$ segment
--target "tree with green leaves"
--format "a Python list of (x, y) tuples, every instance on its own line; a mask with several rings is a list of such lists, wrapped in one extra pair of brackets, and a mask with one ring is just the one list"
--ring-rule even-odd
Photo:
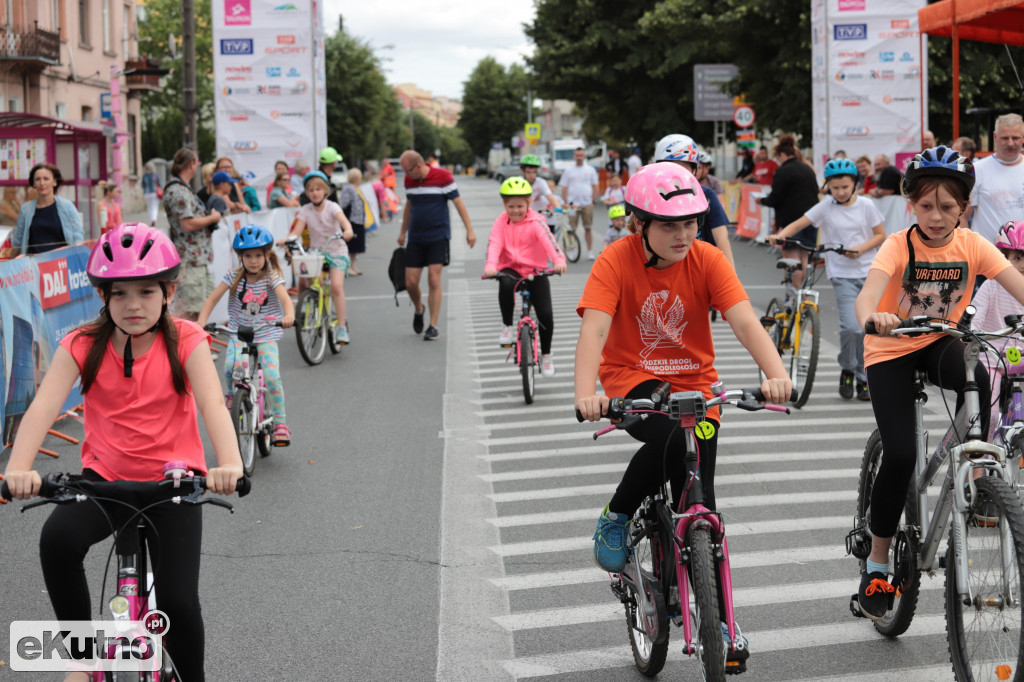
[(526, 103), (529, 82), (526, 70), (521, 65), (513, 65), (507, 69), (500, 64), (491, 56), (481, 59), (465, 82), (462, 103), (463, 107), (458, 127), (472, 152), (478, 156), (486, 156), (493, 142), (500, 141), (507, 144), (513, 135), (520, 134), (527, 120)]

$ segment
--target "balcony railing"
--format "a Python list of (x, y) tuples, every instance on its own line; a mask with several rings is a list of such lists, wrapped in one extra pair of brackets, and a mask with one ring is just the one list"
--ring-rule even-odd
[(59, 33), (38, 28), (38, 21), (31, 26), (24, 26), (20, 27), (8, 25), (0, 26), (0, 59), (34, 62), (41, 68), (51, 65), (56, 65), (60, 63), (60, 40)]
[(168, 69), (162, 69), (158, 60), (143, 58), (126, 59), (124, 71), (127, 89), (131, 91), (161, 91), (160, 78), (168, 73)]

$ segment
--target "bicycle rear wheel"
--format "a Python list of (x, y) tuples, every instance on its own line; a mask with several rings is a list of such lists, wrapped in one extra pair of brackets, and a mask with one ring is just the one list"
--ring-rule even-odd
[(581, 255), (581, 247), (576, 231), (567, 227), (563, 233), (562, 238), (562, 247), (568, 262), (577, 263)]
[(671, 540), (656, 522), (646, 519), (640, 522), (646, 526), (634, 544), (632, 557), (626, 569), (637, 584), (643, 586), (644, 594), (640, 595), (626, 582), (628, 598), (625, 602), (625, 611), (631, 647), (636, 667), (640, 673), (648, 677), (655, 677), (664, 667), (667, 657), (669, 637), (669, 621), (662, 579), (666, 565), (671, 566), (666, 560), (666, 553), (674, 557)]
[(248, 390), (240, 388), (235, 391), (232, 403), (231, 415), (237, 438), (243, 466), (243, 470), (246, 476), (252, 476), (255, 466), (255, 453), (257, 445), (257, 418), (256, 409), (251, 400)]
[[(912, 488), (908, 490), (906, 503), (890, 550), (889, 561), (893, 571), (893, 583), (897, 590), (892, 609), (887, 612), (881, 620), (873, 622), (875, 629), (881, 634), (888, 637), (896, 637), (907, 631), (914, 617), (920, 589), (920, 573), (917, 566), (917, 511), (915, 495)], [(865, 570), (867, 553), (870, 549), (871, 538), (868, 532), (870, 521), (870, 503), (873, 486), (882, 458), (882, 445), (879, 432), (875, 430), (868, 439), (862, 461), (858, 488), (857, 509), (857, 519), (862, 525), (864, 547), (862, 553), (865, 558), (859, 559), (860, 571)]]
[(326, 330), (327, 326), (326, 320), (320, 313), (318, 292), (312, 289), (305, 289), (299, 296), (296, 308), (296, 332), (299, 350), (304, 361), (311, 365), (316, 365), (322, 362), (326, 353), (327, 337)]
[(717, 582), (710, 528), (706, 525), (694, 525), (688, 531), (690, 550), (690, 577), (692, 592), (691, 612), (693, 627), (699, 641), (699, 654), (698, 659), (701, 669), (701, 679), (709, 681), (725, 682), (725, 646), (720, 623), (720, 616), (717, 592)]
[(526, 404), (530, 404), (534, 401), (535, 378), (534, 338), (532, 327), (528, 324), (524, 324), (520, 327), (518, 343), (519, 361), (524, 397)]
[[(1024, 679), (1024, 651), (1021, 592), (1021, 577), (1024, 573), (1024, 512), (1014, 491), (1000, 477), (986, 476), (975, 480), (977, 494), (969, 510), (962, 542), (968, 568), (969, 603), (965, 604), (957, 592), (957, 562), (954, 557), (952, 528), (946, 562), (946, 603), (947, 637), (953, 670), (957, 680)], [(998, 511), (999, 523), (991, 526), (973, 522), (973, 511), (991, 503)]]
[(790, 376), (798, 393), (798, 398), (794, 403), (795, 407), (800, 408), (808, 401), (814, 381), (819, 350), (820, 338), (818, 332), (818, 324), (816, 312), (810, 306), (805, 306), (800, 312), (800, 327), (792, 341), (793, 353), (790, 362)]

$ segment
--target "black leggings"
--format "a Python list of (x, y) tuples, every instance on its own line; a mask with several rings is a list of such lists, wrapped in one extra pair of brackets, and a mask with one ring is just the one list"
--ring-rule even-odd
[[(872, 405), (884, 452), (872, 491), (870, 532), (879, 537), (893, 537), (907, 498), (907, 490), (914, 472), (916, 454), (913, 377), (916, 369), (926, 370), (931, 383), (957, 392), (956, 410), (964, 403), (963, 393), (966, 377), (963, 342), (949, 337), (943, 337), (923, 348), (903, 356), (868, 366), (866, 370)], [(980, 361), (975, 369), (975, 380), (979, 388), (981, 431), (988, 434), (991, 392), (988, 373)]]
[[(167, 503), (150, 509), (146, 514), (151, 523), (147, 538), (159, 609), (167, 614), (170, 628), (165, 645), (184, 682), (202, 682), (204, 678), (204, 658), (205, 636), (198, 591), (202, 526), (202, 512), (200, 507)], [(94, 502), (88, 501), (56, 507), (43, 526), (40, 538), (40, 555), (45, 584), (58, 621), (91, 620), (93, 612), (83, 562), (90, 547), (111, 535), (110, 524)], [(129, 517), (122, 505), (104, 504), (117, 528)], [(125, 501), (140, 509), (157, 497), (141, 500), (124, 495)], [(104, 480), (89, 469), (82, 473), (87, 480), (98, 481)]]
[[(609, 510), (616, 513), (623, 513), (631, 517), (645, 497), (655, 492), (663, 479), (667, 443), (667, 468), (673, 496), (673, 508), (678, 509), (679, 498), (686, 483), (683, 453), (685, 449), (684, 430), (666, 416), (650, 415), (647, 419), (627, 430), (632, 437), (644, 443), (633, 456), (621, 481), (609, 505)], [(697, 439), (699, 450), (699, 466), (705, 508), (715, 510), (714, 479), (717, 448), (718, 422), (707, 418), (715, 427), (713, 436), (707, 440)], [(627, 398), (649, 398), (651, 393), (662, 383), (658, 380), (650, 380), (642, 383), (628, 393)]]
[[(550, 354), (553, 334), (553, 315), (549, 281), (547, 277), (537, 277), (531, 281), (525, 281), (520, 284), (520, 289), (525, 288), (530, 292), (530, 298), (534, 314), (539, 325), (539, 337), (542, 354)], [(504, 325), (510, 327), (513, 323), (513, 316), (515, 305), (515, 287), (518, 280), (502, 276), (499, 280), (499, 304)], [(500, 272), (520, 278), (519, 274), (514, 270), (507, 268)]]

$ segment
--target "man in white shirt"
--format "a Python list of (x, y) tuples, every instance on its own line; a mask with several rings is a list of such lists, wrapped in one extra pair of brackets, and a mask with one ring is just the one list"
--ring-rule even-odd
[(961, 220), (961, 225), (968, 225), (972, 215), (974, 219), (971, 228), (993, 243), (1001, 226), (1010, 220), (1020, 220), (1024, 214), (1024, 156), (1020, 153), (1024, 142), (1024, 120), (1018, 114), (1005, 114), (996, 120), (994, 133), (995, 143), (995, 154), (980, 160), (974, 164), (976, 183), (970, 199), (970, 204)]
[(635, 148), (632, 155), (627, 160), (628, 171), (630, 176), (634, 175), (642, 166), (643, 164), (639, 148)]
[(592, 227), (594, 211), (594, 203), (598, 197), (599, 180), (596, 170), (591, 166), (585, 164), (585, 150), (581, 146), (574, 151), (575, 165), (566, 169), (562, 174), (558, 184), (562, 191), (563, 201), (576, 210), (570, 212), (570, 227), (575, 230), (581, 215), (584, 228), (589, 260), (594, 260)]

